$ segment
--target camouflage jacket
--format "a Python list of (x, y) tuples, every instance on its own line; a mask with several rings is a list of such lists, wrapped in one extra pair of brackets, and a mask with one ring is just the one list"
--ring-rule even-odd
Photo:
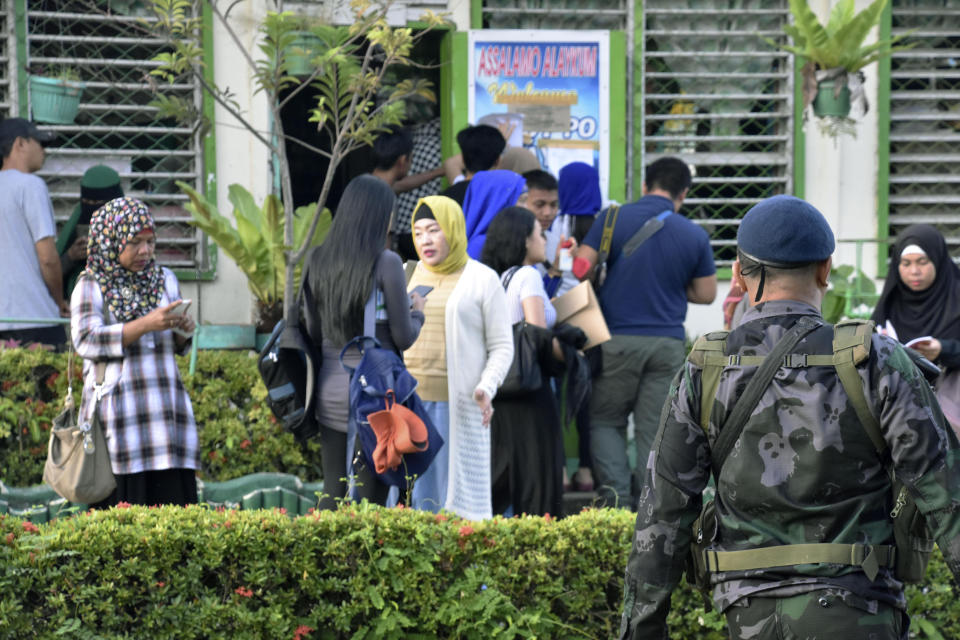
[[(857, 418), (833, 366), (780, 368), (758, 403), (724, 465), (717, 486), (718, 538), (713, 548), (729, 551), (786, 544), (829, 542), (844, 543), (893, 544), (891, 483), (885, 466)], [(691, 527), (702, 506), (702, 495), (711, 474), (711, 445), (757, 366), (729, 366), (723, 370), (707, 434), (700, 428), (700, 369), (688, 361), (675, 379), (663, 411), (640, 499), (632, 549), (627, 565), (621, 638), (667, 638), (666, 620), (671, 592), (681, 577), (691, 538)], [(914, 496), (956, 579), (960, 574), (960, 444), (942, 414), (929, 386), (897, 341), (874, 334), (869, 359), (858, 366), (868, 402), (879, 420), (896, 472)], [(902, 585), (886, 568), (872, 582), (859, 568), (847, 565), (819, 564), (769, 570), (712, 574), (713, 598), (721, 611), (750, 595), (786, 596), (831, 586), (841, 589), (856, 604), (875, 609), (877, 600), (905, 607)], [(802, 315), (820, 315), (807, 303), (771, 300), (747, 311), (740, 326), (728, 336), (726, 354), (766, 355)], [(793, 352), (832, 354), (830, 326), (808, 335)]]

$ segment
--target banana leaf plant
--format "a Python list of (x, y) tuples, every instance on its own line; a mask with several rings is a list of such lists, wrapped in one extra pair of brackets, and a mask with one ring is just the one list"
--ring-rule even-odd
[(822, 315), (827, 322), (834, 324), (845, 318), (868, 318), (872, 313), (878, 297), (874, 281), (860, 270), (851, 265), (839, 265), (832, 268), (829, 278), (830, 287), (824, 297), (822, 304)]
[[(219, 212), (215, 203), (185, 183), (177, 182), (178, 186), (190, 197), (186, 208), (192, 217), (190, 224), (201, 230), (232, 259), (246, 276), (249, 287), (257, 302), (258, 320), (258, 332), (268, 332), (283, 315), (283, 303), (287, 275), (285, 255), (291, 248), (285, 241), (285, 219), (283, 206), (279, 197), (269, 193), (262, 205), (258, 205), (250, 192), (237, 183), (228, 187), (228, 199), (233, 205), (234, 224)], [(321, 244), (327, 235), (332, 219), (329, 209), (324, 209), (309, 241), (307, 239), (316, 205), (312, 204), (296, 208), (293, 217), (293, 245), (313, 247)], [(294, 281), (299, 283), (303, 259), (295, 265), (293, 273)]]

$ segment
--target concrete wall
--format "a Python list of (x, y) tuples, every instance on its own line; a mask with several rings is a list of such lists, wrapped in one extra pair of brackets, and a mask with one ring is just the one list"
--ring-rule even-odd
[[(227, 198), (229, 185), (238, 183), (247, 188), (260, 203), (270, 191), (269, 153), (264, 145), (258, 141), (225, 109), (217, 105), (215, 112), (217, 204), (222, 215), (232, 219), (232, 206)], [(229, 257), (219, 251), (216, 278), (210, 282), (184, 284), (184, 297), (193, 297), (195, 318), (205, 324), (248, 324), (254, 321), (254, 299), (248, 288), (246, 277)], [(249, 69), (242, 54), (219, 21), (214, 19), (214, 71), (216, 82), (220, 87), (229, 87), (243, 113), (256, 129), (262, 132), (271, 131), (267, 103), (262, 93), (254, 96), (255, 88)], [(257, 54), (257, 27), (266, 13), (265, 3), (257, 0), (245, 0), (231, 9), (231, 21), (246, 51)]]

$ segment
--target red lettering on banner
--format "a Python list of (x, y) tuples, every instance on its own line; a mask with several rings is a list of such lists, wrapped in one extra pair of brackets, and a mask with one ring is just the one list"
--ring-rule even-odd
[(554, 63), (555, 47), (551, 46), (544, 47), (543, 64), (540, 75), (544, 77), (548, 77), (553, 75), (553, 67)]
[(598, 47), (592, 46), (586, 48), (585, 54), (584, 67), (581, 77), (597, 77)]

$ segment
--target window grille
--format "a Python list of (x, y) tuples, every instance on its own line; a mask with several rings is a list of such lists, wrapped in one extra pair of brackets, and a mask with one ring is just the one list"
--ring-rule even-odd
[(628, 13), (628, 4), (634, 0), (588, 0), (572, 4), (563, 0), (483, 0), (483, 27), (493, 29), (574, 29), (623, 30), (627, 29)]
[(15, 49), (15, 36), (12, 15), (12, 0), (0, 0), (0, 119), (5, 118), (15, 111), (13, 107), (14, 92), (12, 78), (16, 78), (15, 68), (12, 61), (13, 57), (12, 53)]
[[(157, 64), (150, 59), (165, 49), (162, 39), (151, 37), (143, 25), (146, 11), (131, 2), (133, 16), (95, 9), (109, 4), (85, 0), (30, 0), (27, 4), (27, 66), (34, 72), (54, 73), (68, 66), (85, 84), (78, 115), (72, 124), (44, 124), (42, 128), (56, 132), (58, 139), (52, 143), (44, 169), (39, 174), (47, 181), (58, 222), (68, 219), (79, 198), (79, 182), (87, 167), (100, 163), (113, 167), (121, 176), (125, 194), (144, 200), (150, 206), (156, 222), (158, 262), (189, 276), (209, 267), (203, 235), (186, 222), (190, 217), (183, 205), (187, 199), (174, 182), (181, 180), (202, 191), (202, 138), (194, 129), (172, 121), (157, 121), (155, 109), (147, 105), (155, 97), (150, 88), (158, 81), (148, 74)], [(164, 87), (166, 93), (175, 92), (190, 99), (201, 110), (201, 91), (188, 76)]]
[(934, 224), (943, 232), (954, 259), (960, 259), (960, 118), (960, 5), (954, 0), (895, 0), (892, 5), (892, 31), (893, 35), (913, 30), (906, 42), (915, 44), (914, 48), (893, 54), (890, 65), (889, 204), (888, 229), (891, 238), (909, 224), (922, 223)]
[(773, 195), (793, 192), (794, 99), (794, 63), (791, 55), (768, 44), (762, 37), (785, 43), (782, 26), (789, 21), (788, 0), (648, 0), (644, 2), (643, 61), (643, 158), (636, 170), (666, 155), (677, 156), (695, 167), (694, 184), (683, 207), (686, 216), (704, 227), (710, 236), (718, 266), (729, 266), (735, 258), (735, 236), (741, 217), (755, 202)]

